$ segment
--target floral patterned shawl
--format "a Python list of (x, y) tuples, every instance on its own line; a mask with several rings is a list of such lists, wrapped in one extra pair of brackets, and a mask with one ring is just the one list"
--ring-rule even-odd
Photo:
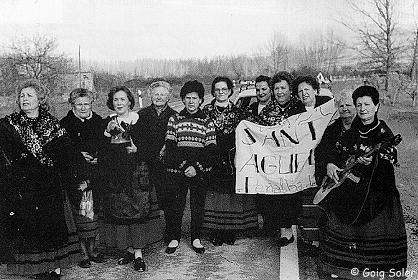
[(62, 136), (66, 133), (65, 129), (61, 128), (58, 120), (49, 113), (41, 109), (37, 118), (30, 118), (23, 112), (16, 112), (6, 116), (6, 119), (16, 131), (22, 142), (30, 153), (42, 164), (49, 166), (53, 166), (53, 160), (45, 153), (44, 149), (45, 145), (52, 141), (54, 139)]

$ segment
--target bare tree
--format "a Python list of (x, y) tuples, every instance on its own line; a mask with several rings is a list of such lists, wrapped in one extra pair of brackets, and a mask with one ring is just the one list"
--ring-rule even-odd
[(43, 81), (52, 90), (60, 87), (64, 80), (64, 74), (73, 71), (73, 66), (70, 59), (63, 54), (56, 54), (55, 51), (58, 45), (55, 39), (46, 36), (36, 35), (30, 38), (26, 38), (12, 42), (8, 47), (9, 50), (8, 59), (13, 62), (14, 66), (20, 75), (25, 78), (34, 78)]
[(13, 94), (16, 86), (16, 83), (19, 79), (19, 75), (15, 67), (14, 66), (13, 61), (7, 57), (0, 57), (0, 94), (3, 96), (7, 96)]
[[(360, 19), (360, 21), (342, 21), (343, 24), (358, 35), (359, 43), (355, 49), (361, 56), (368, 67), (376, 70), (380, 70), (384, 72), (386, 77), (384, 89), (388, 91), (388, 83), (389, 75), (398, 61), (404, 49), (400, 39), (401, 33), (398, 29), (396, 13), (396, 7), (395, 0), (371, 0), (360, 2), (366, 5), (361, 5), (358, 1), (352, 0), (346, 0), (354, 12)], [(353, 23), (358, 22), (358, 24)]]
[(281, 70), (285, 70), (288, 68), (289, 56), (288, 58), (289, 52), (289, 46), (286, 37), (278, 32), (274, 32), (269, 40), (266, 44), (266, 49), (267, 53), (270, 57), (270, 64), (271, 62), (270, 70), (273, 74)]
[(409, 73), (411, 78), (414, 82), (418, 82), (418, 42), (418, 27), (416, 30), (414, 46), (413, 47), (413, 52), (411, 65), (410, 69), (410, 73)]
[(232, 54), (228, 59), (229, 65), (228, 65), (231, 72), (234, 78), (238, 79), (242, 79), (245, 75), (246, 76), (247, 56), (241, 55), (233, 56)]

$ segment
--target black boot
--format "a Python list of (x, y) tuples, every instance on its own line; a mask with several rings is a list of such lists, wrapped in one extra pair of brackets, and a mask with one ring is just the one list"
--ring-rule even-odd
[(234, 245), (236, 238), (235, 232), (232, 230), (226, 230), (228, 231), (224, 231), (224, 242), (228, 245)]
[(211, 241), (214, 246), (221, 246), (224, 242), (223, 236), (223, 232), (218, 230), (214, 232), (213, 236)]

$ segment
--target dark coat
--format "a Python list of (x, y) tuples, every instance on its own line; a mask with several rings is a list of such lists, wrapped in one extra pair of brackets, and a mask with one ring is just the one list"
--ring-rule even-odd
[(58, 248), (68, 240), (68, 233), (63, 209), (64, 191), (74, 192), (80, 182), (87, 179), (87, 175), (84, 171), (86, 163), (84, 159), (72, 144), (67, 134), (52, 138), (42, 148), (46, 155), (52, 160), (52, 164), (44, 164), (30, 152), (13, 126), (5, 119), (0, 119), (0, 147), (2, 154), (0, 161), (1, 203), (1, 220), (4, 237), (11, 243), (14, 251), (24, 253), (47, 250)]
[(326, 167), (329, 162), (336, 162), (340, 163), (339, 159), (334, 157), (338, 156), (337, 149), (341, 144), (341, 140), (344, 138), (345, 130), (341, 118), (338, 118), (335, 122), (328, 126), (325, 131), (320, 142), (315, 149), (315, 177), (317, 185), (320, 186), (324, 177), (326, 176), (327, 172)]
[(158, 159), (160, 151), (164, 145), (165, 141), (165, 137), (167, 129), (167, 124), (170, 117), (177, 113), (177, 112), (168, 106), (158, 115), (156, 110), (153, 105), (147, 106), (149, 107), (144, 108), (138, 112), (139, 117), (138, 124), (133, 132), (135, 138), (138, 139), (139, 146), (138, 147), (138, 155), (140, 158), (140, 160), (145, 160), (152, 169), (154, 165)]
[(203, 111), (214, 123), (216, 132), (217, 154), (217, 160), (214, 165), (211, 174), (210, 187), (215, 190), (221, 193), (235, 193), (235, 169), (234, 165), (235, 151), (235, 130), (239, 123), (244, 117), (244, 112), (230, 101), (229, 104), (226, 108), (217, 108), (215, 104), (215, 98), (212, 102), (204, 106)]
[[(93, 112), (92, 117), (83, 121), (75, 116), (72, 110), (70, 110), (67, 115), (60, 122), (61, 126), (65, 128), (71, 140), (79, 151), (87, 152), (94, 157), (97, 158), (100, 165), (107, 139), (104, 135), (104, 131), (106, 127), (105, 121), (97, 114)], [(98, 166), (93, 166), (88, 163), (88, 171), (92, 189), (98, 194), (100, 190), (99, 188), (102, 184)]]
[(69, 136), (73, 142), (80, 151), (84, 151), (88, 153), (93, 156), (97, 156), (102, 150), (106, 141), (104, 134), (105, 127), (106, 123), (99, 115), (93, 112), (92, 117), (83, 121), (75, 116), (72, 110), (70, 110), (67, 115), (60, 122), (61, 126), (65, 128)]

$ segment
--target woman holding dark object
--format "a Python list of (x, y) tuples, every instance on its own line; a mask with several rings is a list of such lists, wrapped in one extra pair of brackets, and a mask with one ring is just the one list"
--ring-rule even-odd
[(82, 156), (72, 144), (65, 129), (61, 127), (57, 119), (50, 114), (47, 99), (48, 91), (38, 80), (27, 80), (17, 87), (17, 98), (20, 111), (11, 114), (0, 120), (0, 150), (3, 150), (0, 160), (4, 172), (0, 173), (2, 205), (2, 229), (5, 233), (10, 243), (12, 259), (8, 262), (8, 270), (16, 274), (36, 274), (36, 279), (59, 279), (62, 266), (67, 266), (80, 259), (80, 252), (77, 233), (66, 191), (71, 193), (76, 192), (77, 188), (82, 191), (87, 188), (86, 162)]
[(107, 186), (104, 211), (104, 223), (103, 227), (105, 243), (110, 247), (115, 247), (121, 250), (126, 250), (125, 256), (118, 260), (118, 264), (127, 264), (133, 262), (134, 269), (138, 271), (146, 271), (146, 265), (143, 259), (142, 248), (151, 243), (161, 240), (162, 230), (159, 215), (155, 217), (150, 213), (151, 207), (149, 185), (149, 178), (140, 175), (148, 175), (145, 166), (140, 166), (138, 161), (137, 148), (142, 140), (135, 137), (139, 135), (134, 132), (139, 117), (137, 113), (132, 111), (135, 104), (134, 97), (129, 89), (124, 86), (112, 87), (108, 95), (107, 106), (116, 113), (111, 115), (106, 119), (107, 125), (104, 135), (109, 138), (103, 161), (103, 167), (107, 180)]
[(70, 92), (69, 102), (72, 108), (64, 118), (59, 122), (67, 131), (69, 136), (73, 142), (81, 152), (89, 166), (88, 170), (89, 178), (89, 188), (83, 192), (80, 198), (87, 197), (91, 198), (84, 203), (91, 203), (87, 206), (89, 213), (84, 213), (79, 201), (76, 202), (74, 216), (80, 239), (81, 250), (83, 255), (83, 260), (78, 265), (83, 268), (89, 268), (92, 262), (101, 263), (105, 261), (102, 255), (95, 252), (95, 240), (98, 233), (98, 217), (97, 213), (98, 205), (96, 198), (102, 191), (100, 188), (100, 174), (98, 168), (98, 161), (99, 151), (102, 152), (105, 140), (103, 133), (105, 127), (104, 120), (92, 110), (93, 92), (83, 88), (77, 88)]
[(213, 167), (209, 188), (210, 188), (206, 196), (204, 221), (203, 228), (211, 230), (211, 241), (215, 246), (219, 246), (224, 243), (230, 245), (234, 244), (237, 233), (244, 231), (258, 228), (258, 222), (257, 211), (253, 196), (235, 194), (235, 170), (234, 166), (235, 148), (235, 129), (239, 123), (243, 118), (243, 112), (228, 99), (232, 94), (232, 83), (230, 79), (226, 77), (216, 77), (212, 83), (212, 94), (215, 98), (212, 102), (204, 107), (203, 111), (215, 124), (218, 159)]
[(167, 239), (171, 240), (166, 249), (166, 254), (171, 254), (175, 252), (178, 247), (181, 236), (181, 227), (186, 198), (188, 190), (190, 190), (191, 228), (191, 244), (194, 251), (201, 254), (206, 250), (201, 243), (201, 228), (203, 220), (205, 199), (207, 188), (207, 184), (208, 172), (210, 172), (216, 160), (216, 134), (214, 124), (201, 110), (200, 106), (204, 98), (204, 88), (202, 83), (195, 80), (186, 82), (181, 89), (180, 96), (185, 106), (183, 110), (170, 118), (167, 127), (166, 142), (165, 140), (166, 150), (165, 159), (167, 166), (168, 175), (166, 219), (167, 223), (166, 228)]
[[(397, 154), (394, 146), (399, 142), (385, 122), (377, 118), (377, 114), (379, 107), (379, 92), (372, 86), (361, 86), (354, 91), (352, 98), (357, 110), (357, 116), (352, 123), (351, 127), (327, 154), (319, 159), (324, 163), (319, 165), (326, 169), (327, 178), (332, 182), (338, 183), (343, 179), (342, 174), (343, 168), (352, 167), (349, 177), (341, 182), (341, 186), (332, 190), (325, 199), (321, 202), (327, 213), (327, 222), (321, 227), (320, 236), (320, 267), (323, 272), (334, 277), (339, 277), (349, 279), (364, 279), (363, 272), (372, 271), (384, 272), (388, 276), (392, 271), (394, 280), (396, 275), (407, 268), (407, 240), (401, 203), (396, 185), (393, 165), (397, 163)], [(353, 268), (359, 269), (360, 274), (353, 274)]]

